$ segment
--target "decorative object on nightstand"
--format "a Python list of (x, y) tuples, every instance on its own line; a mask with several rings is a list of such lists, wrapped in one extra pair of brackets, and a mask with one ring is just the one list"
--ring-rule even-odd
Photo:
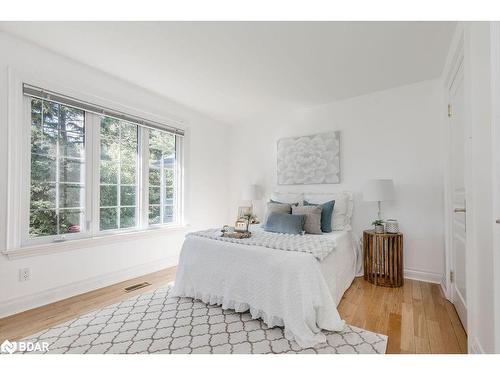
[(395, 234), (399, 232), (399, 225), (397, 220), (393, 219), (387, 219), (385, 222), (385, 231), (388, 233)]
[(385, 231), (384, 225), (384, 221), (382, 220), (376, 220), (372, 222), (372, 225), (374, 225), (374, 232), (377, 233), (384, 233)]
[[(253, 202), (256, 200), (260, 200), (261, 198), (261, 191), (259, 186), (254, 184), (250, 184), (252, 185), (247, 185), (243, 191), (242, 190), (241, 196), (242, 200), (251, 202), (250, 203), (250, 210), (249, 214), (251, 215), (250, 222), (250, 223), (254, 224), (258, 224), (259, 222), (254, 212), (254, 207)], [(240, 215), (239, 213), (239, 217), (241, 217)]]
[(373, 284), (381, 286), (392, 287), (399, 287), (403, 285), (403, 233), (377, 233), (372, 230), (364, 230), (363, 235), (364, 265), (364, 279)]
[(378, 202), (378, 220), (382, 220), (381, 209), (381, 201), (390, 201), (394, 199), (394, 185), (392, 179), (375, 179), (373, 180), (369, 180), (365, 185), (363, 191), (363, 201), (374, 201)]

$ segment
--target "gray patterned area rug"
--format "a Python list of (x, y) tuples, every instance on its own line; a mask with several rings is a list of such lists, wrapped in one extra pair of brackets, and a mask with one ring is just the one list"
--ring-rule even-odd
[(24, 341), (49, 343), (48, 353), (210, 353), (258, 354), (277, 353), (325, 353), (329, 354), (352, 353), (385, 353), (388, 337), (348, 325), (343, 332), (327, 332), (327, 342), (314, 348), (302, 349), (294, 342), (284, 338), (283, 329), (278, 327), (269, 328), (260, 320), (255, 320), (247, 313), (237, 313), (233, 310), (223, 310), (218, 306), (213, 306), (188, 298), (170, 297), (170, 287), (168, 286), (129, 299), (93, 312), (25, 338)]

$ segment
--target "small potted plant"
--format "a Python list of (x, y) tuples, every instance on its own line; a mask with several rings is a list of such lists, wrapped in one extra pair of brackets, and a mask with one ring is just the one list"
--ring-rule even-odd
[(375, 233), (384, 233), (385, 231), (384, 225), (384, 221), (379, 219), (372, 222), (372, 225), (374, 225), (374, 229)]

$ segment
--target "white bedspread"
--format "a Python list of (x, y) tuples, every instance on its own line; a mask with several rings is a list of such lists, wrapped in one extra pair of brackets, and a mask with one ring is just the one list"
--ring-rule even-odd
[(197, 236), (187, 236), (183, 246), (178, 267), (174, 289), (174, 295), (199, 299), (206, 303), (221, 305), (223, 309), (232, 309), (241, 312), (249, 310), (253, 318), (261, 318), (269, 326), (283, 326), (287, 339), (293, 339), (302, 347), (312, 347), (327, 340), (321, 330), (341, 331), (346, 323), (340, 318), (334, 301), (320, 270), (320, 263), (312, 254), (286, 251), (258, 246), (245, 245), (214, 240)]

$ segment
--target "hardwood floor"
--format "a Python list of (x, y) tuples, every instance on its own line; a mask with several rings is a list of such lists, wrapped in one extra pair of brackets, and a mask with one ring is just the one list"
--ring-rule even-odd
[(349, 324), (387, 335), (388, 341), (387, 353), (467, 353), (467, 337), (453, 305), (442, 296), (440, 285), (406, 279), (403, 288), (386, 288), (374, 286), (361, 278), (356, 278), (352, 285), (345, 293), (339, 306), (339, 312), (342, 318)]
[[(340, 315), (348, 324), (387, 335), (388, 341), (387, 353), (467, 353), (467, 338), (453, 305), (443, 298), (439, 285), (406, 279), (403, 288), (387, 288), (375, 286), (357, 277), (346, 292), (339, 306)], [(54, 303), (4, 318), (0, 320), (0, 343), (6, 339), (17, 340), (47, 328), (77, 317), (91, 311), (158, 287), (175, 279), (175, 267), (161, 271), (73, 297)], [(152, 285), (126, 294), (124, 287), (148, 281)]]

